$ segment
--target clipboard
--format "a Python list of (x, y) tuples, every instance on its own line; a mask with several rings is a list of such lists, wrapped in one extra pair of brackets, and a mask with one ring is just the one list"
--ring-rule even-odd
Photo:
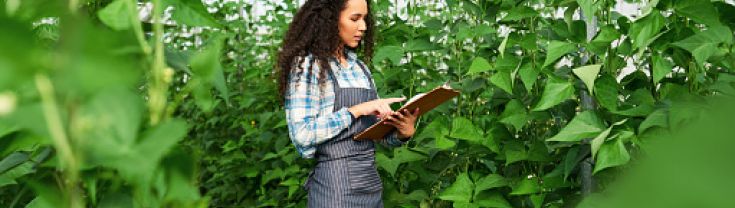
[[(412, 113), (416, 108), (420, 108), (419, 116), (420, 116), (453, 98), (459, 95), (460, 92), (451, 88), (446, 82), (445, 84), (437, 87), (426, 93), (419, 94), (413, 97), (403, 106), (396, 111), (401, 111), (405, 109)], [(384, 136), (395, 128), (388, 124), (384, 124), (385, 119), (381, 119), (381, 120), (355, 136), (354, 136), (353, 140), (364, 140), (366, 139), (379, 140), (385, 137)]]

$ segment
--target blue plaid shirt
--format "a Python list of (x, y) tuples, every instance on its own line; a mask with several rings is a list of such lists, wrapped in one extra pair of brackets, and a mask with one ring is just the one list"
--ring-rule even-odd
[[(333, 111), (335, 99), (333, 84), (334, 80), (328, 75), (321, 91), (318, 82), (319, 76), (319, 65), (315, 61), (314, 73), (309, 73), (305, 71), (298, 76), (292, 72), (289, 78), (289, 86), (285, 100), (285, 111), (291, 140), (302, 157), (307, 158), (313, 158), (318, 145), (331, 139), (349, 126), (353, 121), (353, 117), (346, 107)], [(348, 67), (344, 67), (333, 58), (329, 63), (333, 70), (338, 84), (344, 88), (361, 88), (370, 89), (370, 82), (358, 64), (358, 60), (354, 52), (348, 51), (347, 56)], [(378, 142), (387, 146), (399, 146), (405, 143), (397, 139), (397, 134), (395, 131)], [(302, 69), (308, 70), (313, 57), (309, 54), (301, 64)]]

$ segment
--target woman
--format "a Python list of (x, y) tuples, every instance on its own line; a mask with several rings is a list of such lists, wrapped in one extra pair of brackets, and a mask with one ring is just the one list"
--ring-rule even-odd
[(291, 140), (303, 158), (315, 158), (318, 162), (306, 180), (305, 187), (308, 191), (308, 207), (382, 207), (382, 184), (375, 166), (374, 141), (354, 141), (353, 136), (375, 123), (381, 118), (386, 118), (386, 123), (395, 126), (397, 130), (376, 141), (387, 146), (400, 146), (410, 139), (415, 131), (414, 125), (419, 112), (393, 112), (388, 104), (403, 101), (404, 98), (379, 99), (370, 73), (365, 64), (357, 58), (356, 51), (361, 52), (368, 61), (371, 56), (373, 47), (374, 24), (369, 13), (369, 2), (365, 0), (308, 0), (297, 13), (289, 27), (278, 58), (279, 84), (281, 96), (285, 99), (286, 116)]

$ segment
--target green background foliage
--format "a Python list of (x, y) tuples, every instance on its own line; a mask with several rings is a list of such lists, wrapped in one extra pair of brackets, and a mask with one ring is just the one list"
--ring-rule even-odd
[[(657, 138), (667, 138), (706, 115), (716, 99), (735, 96), (733, 40), (735, 6), (728, 2), (704, 0), (682, 1), (667, 0), (635, 1), (644, 5), (639, 17), (628, 17), (613, 11), (618, 0), (439, 0), (410, 2), (398, 12), (397, 1), (374, 1), (372, 11), (377, 24), (376, 52), (370, 65), (380, 97), (413, 96), (449, 81), (462, 95), (420, 118), (415, 138), (401, 149), (379, 149), (375, 159), (384, 184), (385, 207), (562, 207), (575, 206), (592, 207), (609, 201), (591, 193), (604, 192), (633, 168), (651, 151), (653, 161), (663, 161), (667, 154), (658, 152)], [(315, 162), (301, 159), (289, 140), (284, 111), (279, 101), (273, 70), (281, 39), (300, 3), (260, 1), (255, 4), (239, 1), (162, 0), (79, 0), (75, 1), (5, 0), (0, 6), (0, 48), (0, 133), (0, 204), (15, 207), (305, 207), (306, 193), (301, 186)], [(666, 178), (650, 182), (659, 188), (672, 181)], [(140, 18), (138, 8), (148, 8), (148, 16)], [(256, 10), (266, 14), (253, 15)]]

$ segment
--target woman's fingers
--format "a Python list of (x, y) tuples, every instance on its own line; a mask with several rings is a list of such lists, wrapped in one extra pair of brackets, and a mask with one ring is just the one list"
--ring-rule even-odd
[(405, 100), (407, 98), (385, 98), (387, 99), (382, 99), (383, 102), (387, 105), (397, 102), (400, 102)]

